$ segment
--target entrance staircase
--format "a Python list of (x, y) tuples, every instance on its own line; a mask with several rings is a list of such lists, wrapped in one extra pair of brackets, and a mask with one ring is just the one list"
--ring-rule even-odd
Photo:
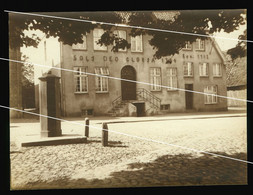
[(126, 105), (129, 103), (144, 102), (146, 107), (145, 112), (145, 113), (150, 112), (156, 112), (160, 111), (161, 100), (149, 91), (143, 88), (139, 88), (136, 92), (136, 100), (122, 100), (122, 96), (117, 97), (112, 103), (112, 108), (108, 113), (112, 115), (113, 116), (120, 116), (122, 112), (121, 111), (125, 109)]

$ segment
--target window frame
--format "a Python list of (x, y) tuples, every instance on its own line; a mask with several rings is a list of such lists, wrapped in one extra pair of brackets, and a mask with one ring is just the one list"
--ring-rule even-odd
[[(186, 41), (184, 48), (182, 48), (183, 50), (188, 51), (192, 51), (193, 46), (191, 42), (190, 44), (190, 41)], [(190, 45), (190, 47), (187, 46)]]
[[(115, 34), (120, 38), (127, 40), (127, 34), (126, 30), (115, 30), (114, 29), (113, 34)], [(121, 52), (127, 52), (127, 48), (123, 49), (119, 48), (118, 51)], [(122, 37), (119, 32), (124, 32), (125, 35), (124, 36), (126, 37)], [(113, 43), (114, 45), (116, 44), (114, 43)], [(115, 33), (116, 32), (118, 33)]]
[[(213, 77), (222, 77), (222, 64), (220, 63), (214, 63), (213, 66)], [(219, 75), (214, 73), (218, 73), (216, 72), (217, 70), (217, 65), (219, 65), (219, 70), (220, 74)], [(215, 69), (214, 67), (215, 65)]]
[[(162, 89), (161, 85), (162, 85), (162, 72), (161, 67), (150, 67), (149, 74), (150, 72), (149, 76), (150, 74), (150, 91), (161, 91)], [(160, 74), (159, 73), (158, 75), (156, 70), (159, 70)], [(151, 70), (152, 70), (152, 69), (156, 71), (153, 71), (153, 74)], [(159, 84), (157, 84), (157, 83), (158, 80), (158, 83), (161, 83)], [(157, 80), (157, 78), (158, 78), (160, 79)]]
[[(108, 51), (108, 47), (103, 45), (101, 47), (100, 44), (96, 43), (101, 37), (105, 32), (106, 31), (101, 28), (94, 28), (93, 31), (93, 50), (96, 51)], [(97, 30), (98, 36), (95, 36), (95, 33)], [(100, 30), (102, 33), (99, 33)]]
[[(201, 40), (199, 37), (197, 40), (196, 38), (196, 49), (194, 50), (201, 51), (205, 51), (205, 40)], [(201, 48), (201, 43), (203, 43), (203, 48)]]
[[(75, 66), (72, 68), (76, 71), (75, 69), (76, 68), (80, 68), (79, 73), (79, 74), (76, 73), (78, 72), (74, 72), (74, 77), (75, 89), (74, 93), (77, 94), (87, 94), (89, 90), (88, 85), (88, 75), (82, 72), (87, 72), (88, 70), (88, 66)], [(87, 90), (86, 91), (82, 91), (82, 83), (83, 85), (82, 80), (84, 79), (86, 80), (85, 84), (86, 82), (86, 86)], [(75, 80), (79, 77), (80, 78), (79, 83), (79, 91), (76, 91), (77, 87), (77, 83), (76, 81), (78, 80)], [(85, 70), (82, 70), (83, 69)]]
[[(143, 38), (142, 34), (140, 35), (134, 36), (136, 37), (131, 36), (131, 52), (136, 53), (142, 53), (143, 51)], [(137, 43), (136, 38), (139, 37), (140, 37), (140, 48), (142, 49), (138, 50), (137, 51), (138, 46), (137, 48)], [(133, 50), (133, 41), (135, 38), (135, 50)]]
[[(167, 91), (177, 91), (178, 85), (177, 69), (176, 67), (167, 67), (166, 69), (167, 85), (169, 87), (174, 87), (172, 88), (167, 88)], [(173, 70), (176, 70), (174, 72), (176, 73), (174, 74), (173, 75)], [(173, 78), (175, 78), (175, 79), (173, 83)], [(175, 86), (172, 85), (175, 84)]]
[[(204, 86), (204, 93), (210, 93), (208, 94), (204, 94), (204, 104), (207, 105), (218, 104), (218, 96), (217, 98), (218, 92), (218, 86), (216, 85), (206, 85), (208, 86)], [(211, 99), (211, 101), (208, 101), (206, 100), (210, 99), (210, 98), (207, 97), (211, 97)], [(207, 89), (211, 87), (211, 90)], [(215, 91), (214, 89), (215, 86)], [(215, 95), (217, 96), (214, 96)]]
[[(185, 62), (183, 66), (183, 73), (184, 77), (194, 77), (194, 69), (193, 62)], [(190, 64), (191, 68), (192, 75), (189, 75), (189, 66)], [(187, 75), (185, 75), (185, 68), (187, 65)]]
[[(199, 76), (202, 77), (209, 77), (209, 63), (205, 62), (201, 63), (199, 65)], [(204, 72), (204, 68), (206, 70), (205, 73), (207, 74), (203, 74)]]
[[(83, 43), (72, 44), (72, 50), (87, 50), (87, 36), (85, 35), (84, 34), (82, 38), (83, 42)], [(82, 46), (86, 45), (85, 46), (85, 47)]]
[[(95, 92), (98, 93), (109, 93), (109, 79), (107, 77), (95, 76)], [(95, 74), (106, 76), (109, 76), (109, 69), (108, 67), (100, 66), (98, 68), (98, 66), (94, 68)], [(105, 86), (106, 86), (107, 91), (103, 91), (104, 86)], [(102, 90), (96, 90), (100, 88)], [(104, 85), (104, 83), (105, 81), (106, 85)], [(103, 70), (104, 68), (105, 70), (105, 71)], [(99, 84), (100, 86), (97, 85)]]

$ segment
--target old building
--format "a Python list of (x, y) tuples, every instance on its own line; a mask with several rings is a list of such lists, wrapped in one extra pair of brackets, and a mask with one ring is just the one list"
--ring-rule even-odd
[[(198, 111), (218, 111), (227, 109), (227, 99), (214, 96), (190, 92), (183, 90), (197, 91), (216, 95), (227, 96), (226, 83), (225, 59), (219, 47), (214, 39), (210, 38), (203, 40), (198, 39), (192, 44), (186, 43), (185, 47), (172, 57), (165, 57), (158, 59), (153, 58), (155, 51), (149, 43), (151, 36), (147, 35), (142, 35), (134, 37), (128, 36), (132, 28), (120, 27), (114, 27), (114, 34), (127, 40), (132, 46), (128, 49), (122, 49), (117, 52), (112, 52), (112, 46), (102, 46), (96, 43), (104, 32), (102, 28), (96, 28), (88, 34), (83, 37), (83, 43), (70, 46), (57, 42), (56, 46), (50, 45), (50, 39), (43, 39), (39, 47), (43, 51), (44, 55), (42, 64), (53, 66), (61, 69), (51, 69), (52, 73), (60, 77), (61, 87), (61, 110), (63, 116), (104, 115), (131, 116), (139, 116), (168, 113), (173, 112)], [(93, 74), (103, 75), (104, 77), (96, 76)], [(137, 82), (130, 82), (125, 80), (131, 80)], [(39, 70), (39, 75), (44, 71)]]
[[(226, 75), (223, 55), (214, 39), (198, 40), (192, 44), (187, 43), (185, 47), (177, 54), (172, 57), (171, 63), (165, 63), (169, 58), (164, 57), (158, 60), (153, 58), (154, 50), (149, 44), (150, 36), (146, 35), (133, 37), (127, 36), (131, 28), (116, 27), (114, 33), (120, 37), (125, 39), (131, 44), (131, 48), (122, 50), (115, 52), (111, 52), (111, 46), (101, 46), (97, 44), (97, 41), (103, 33), (103, 29), (97, 28), (90, 33), (83, 37), (83, 44), (77, 44), (72, 46), (60, 44), (60, 63), (53, 65), (65, 69), (74, 70), (75, 72), (63, 70), (53, 70), (54, 73), (61, 77), (61, 107), (63, 116), (102, 115), (140, 116), (166, 113), (171, 112), (200, 111), (215, 111), (227, 109), (227, 99), (218, 97), (183, 91), (178, 89), (184, 89), (226, 96)], [(86, 74), (84, 72), (118, 78), (136, 81), (138, 82), (129, 82), (122, 80), (102, 77)], [(168, 86), (167, 89), (159, 85)], [(144, 84), (140, 82), (149, 83), (152, 85)]]

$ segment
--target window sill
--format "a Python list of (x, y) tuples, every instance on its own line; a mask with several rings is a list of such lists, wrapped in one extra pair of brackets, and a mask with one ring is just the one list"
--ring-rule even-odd
[(143, 53), (143, 51), (133, 51), (131, 50), (132, 53)]
[(72, 48), (73, 51), (87, 51), (87, 49), (76, 49)]
[(96, 52), (108, 52), (108, 49), (92, 49)]
[(206, 105), (214, 105), (219, 104), (217, 102), (215, 103), (203, 103)]
[(188, 76), (184, 75), (184, 78), (193, 78), (193, 76)]
[(205, 49), (195, 49), (195, 51), (205, 52)]
[(96, 91), (96, 94), (108, 94), (110, 92), (108, 91), (104, 91), (106, 92), (102, 91)]
[(192, 49), (182, 48), (183, 51), (192, 51)]
[(222, 78), (222, 75), (218, 76), (213, 76), (213, 78)]
[(88, 92), (74, 92), (74, 94), (88, 94)]
[(200, 76), (200, 78), (209, 78), (209, 76)]
[(179, 90), (177, 89), (167, 89), (167, 92), (177, 92)]
[(161, 88), (160, 90), (149, 90), (152, 92), (162, 92)]

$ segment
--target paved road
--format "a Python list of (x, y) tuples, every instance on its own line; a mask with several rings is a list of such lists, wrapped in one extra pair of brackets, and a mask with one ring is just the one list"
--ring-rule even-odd
[[(138, 139), (109, 132), (109, 147), (102, 147), (100, 142), (101, 140), (101, 132), (96, 129), (90, 129), (90, 136), (88, 144), (77, 144), (54, 146), (24, 148), (17, 151), (13, 145), (11, 150), (12, 189), (19, 189), (69, 188), (108, 187), (164, 186), (173, 185), (198, 185), (247, 184), (247, 164), (236, 161), (199, 153), (189, 150)], [(240, 159), (246, 159), (246, 117), (214, 118), (183, 120), (146, 121), (135, 123), (119, 123), (109, 124), (109, 129), (119, 132), (165, 142), (194, 149), (207, 151)], [(11, 136), (18, 135), (18, 132), (33, 133), (27, 129), (38, 129), (34, 133), (38, 131), (39, 123), (12, 123)], [(83, 133), (83, 126), (62, 122), (62, 128), (64, 132), (73, 133)], [(96, 127), (101, 127), (98, 121), (93, 120), (90, 124)]]

